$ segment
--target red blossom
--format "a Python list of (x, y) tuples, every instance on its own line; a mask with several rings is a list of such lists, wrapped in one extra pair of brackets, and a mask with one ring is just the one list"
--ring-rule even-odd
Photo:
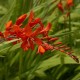
[(44, 41), (43, 47), (44, 45), (45, 50), (53, 50), (55, 48), (53, 46), (45, 42)]
[(6, 23), (6, 30), (10, 30), (12, 25), (12, 21), (10, 21)]
[(42, 43), (41, 39), (37, 38), (34, 38), (34, 41), (39, 45), (43, 44)]
[(40, 33), (41, 34), (44, 36), (48, 36), (48, 33), (51, 28), (51, 23), (48, 23), (46, 27), (41, 30)]
[(58, 42), (54, 45), (58, 45), (63, 43), (62, 42)]
[(56, 37), (54, 38), (49, 39), (49, 41), (55, 41), (59, 39)]
[(40, 33), (48, 32), (51, 28), (51, 23), (47, 23), (49, 24), (44, 28), (43, 29)]
[[(51, 23), (48, 23), (46, 27), (45, 28), (40, 18), (35, 18), (34, 15), (33, 11), (31, 11), (29, 17), (28, 16), (28, 21), (24, 27), (25, 28), (21, 28), (23, 21), (26, 19), (27, 15), (28, 14), (24, 14), (18, 18), (14, 24), (12, 24), (12, 21), (9, 21), (6, 25), (6, 31), (5, 29), (4, 33), (1, 33), (0, 31), (0, 35), (2, 38), (2, 36), (7, 40), (12, 40), (18, 38), (16, 39), (21, 39), (18, 41), (14, 42), (15, 44), (21, 42), (21, 48), (25, 51), (29, 49), (35, 50), (34, 49), (35, 44), (38, 45), (38, 53), (42, 55), (43, 54), (48, 50), (54, 51), (52, 50), (58, 50), (65, 53), (71, 57), (76, 61), (78, 62), (78, 58), (76, 56), (72, 55), (72, 51), (71, 53), (70, 48), (65, 45), (62, 44), (62, 42), (58, 42), (54, 44), (49, 43), (52, 42), (53, 42), (59, 39), (56, 37), (52, 38), (52, 37), (48, 35), (49, 30), (50, 32), (51, 27)], [(59, 4), (59, 9), (60, 7), (61, 6), (63, 5), (61, 4)]]
[(16, 21), (16, 25), (19, 25), (26, 19), (27, 15), (28, 14), (24, 14), (20, 16)]
[(24, 31), (26, 36), (30, 36), (32, 33), (32, 29), (29, 25), (28, 23), (25, 27)]
[(35, 20), (29, 23), (30, 27), (35, 27), (33, 26), (37, 24), (42, 20), (40, 18), (36, 18)]
[(28, 50), (28, 44), (27, 46), (28, 42), (26, 41), (24, 41), (21, 45), (21, 49), (22, 47), (24, 51)]
[(45, 53), (45, 51), (44, 47), (40, 45), (38, 48), (38, 53), (43, 54)]
[(71, 57), (78, 63), (79, 63), (79, 60), (76, 56), (72, 55)]
[(73, 6), (73, 0), (67, 0), (67, 5), (70, 9), (71, 6)]
[(42, 30), (42, 27), (38, 27), (31, 35), (33, 37), (38, 36), (39, 35), (41, 30)]
[(5, 31), (4, 34), (5, 39), (6, 38), (10, 35), (9, 31)]
[(0, 37), (4, 37), (3, 33), (1, 31), (0, 33)]
[(64, 10), (63, 6), (61, 2), (59, 2), (58, 5), (58, 9), (62, 12), (64, 12)]
[(35, 12), (31, 11), (29, 17), (28, 23), (32, 22), (34, 19), (34, 13)]

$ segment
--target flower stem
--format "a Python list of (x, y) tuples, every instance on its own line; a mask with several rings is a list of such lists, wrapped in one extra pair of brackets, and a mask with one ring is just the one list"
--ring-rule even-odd
[(22, 50), (20, 53), (19, 65), (19, 76), (20, 80), (21, 80), (21, 76), (22, 70), (22, 56), (23, 58), (22, 54)]
[(71, 15), (69, 13), (69, 33), (70, 31), (69, 38), (69, 42), (70, 48), (72, 45), (72, 37), (71, 30), (72, 32), (71, 23)]

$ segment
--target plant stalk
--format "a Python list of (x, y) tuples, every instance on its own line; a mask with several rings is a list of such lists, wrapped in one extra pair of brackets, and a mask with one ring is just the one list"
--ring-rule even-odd
[(70, 31), (69, 38), (69, 42), (70, 48), (72, 45), (72, 37), (71, 30), (72, 32), (71, 23), (71, 16), (69, 12), (69, 33)]
[(22, 70), (22, 58), (23, 60), (22, 50), (20, 53), (19, 65), (19, 79), (21, 80), (21, 76)]

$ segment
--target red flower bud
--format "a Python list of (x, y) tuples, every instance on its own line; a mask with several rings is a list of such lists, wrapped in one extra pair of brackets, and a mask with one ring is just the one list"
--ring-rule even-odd
[(43, 46), (40, 45), (38, 48), (38, 53), (43, 54), (45, 53), (45, 48), (44, 50)]
[(16, 25), (20, 25), (25, 19), (27, 16), (27, 14), (25, 14), (21, 15), (18, 19), (17, 18)]
[(58, 9), (62, 12), (64, 12), (63, 6), (61, 2), (59, 2), (58, 5)]

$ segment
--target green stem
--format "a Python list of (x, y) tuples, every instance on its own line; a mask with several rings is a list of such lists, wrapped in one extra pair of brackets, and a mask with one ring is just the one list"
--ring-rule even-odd
[(64, 56), (62, 52), (60, 57), (61, 63), (61, 65), (64, 65)]
[(7, 56), (4, 61), (4, 68), (5, 76), (5, 80), (8, 80), (8, 65), (7, 67), (8, 62), (6, 62), (7, 60)]
[(35, 59), (32, 64), (33, 67), (29, 72), (27, 76), (27, 80), (32, 80), (33, 76), (34, 78), (34, 73), (37, 69), (41, 63), (43, 58), (41, 57), (43, 56), (38, 55)]
[(71, 33), (72, 28), (71, 30), (71, 17), (69, 13), (69, 30)]
[(7, 54), (4, 60), (4, 68), (5, 76), (5, 80), (10, 80), (8, 79), (9, 73), (9, 68), (10, 60), (9, 59), (10, 55), (9, 57), (9, 52), (12, 47), (12, 46), (7, 50), (6, 54), (7, 52)]
[(21, 76), (22, 70), (22, 59), (23, 55), (22, 57), (22, 52), (21, 50), (20, 55), (19, 66), (19, 79), (21, 80)]
[(72, 37), (71, 30), (72, 32), (71, 23), (71, 15), (69, 13), (69, 32), (70, 32), (69, 36), (69, 40), (70, 48), (72, 45)]
[(67, 35), (72, 33), (76, 33), (74, 31), (68, 32), (70, 31), (67, 32), (66, 30), (66, 33), (61, 33), (57, 35), (56, 34), (54, 35), (49, 35), (52, 37), (59, 37)]

